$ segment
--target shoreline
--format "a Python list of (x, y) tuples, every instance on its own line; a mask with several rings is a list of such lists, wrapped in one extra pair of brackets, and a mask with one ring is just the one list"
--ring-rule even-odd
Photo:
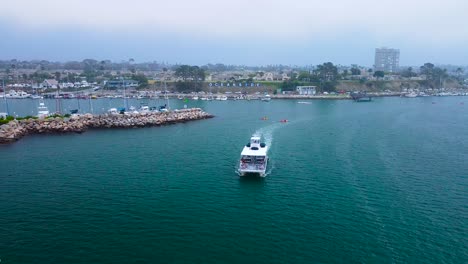
[(60, 134), (73, 132), (74, 133), (82, 133), (89, 129), (124, 128), (130, 128), (147, 127), (167, 125), (181, 123), (198, 120), (213, 118), (214, 116), (205, 112), (199, 108), (177, 110), (169, 112), (143, 113), (123, 115), (124, 114), (108, 114), (96, 115), (88, 114), (72, 116), (69, 118), (60, 118), (60, 117), (41, 119), (33, 119), (13, 120), (6, 124), (0, 125), (0, 144), (7, 144), (15, 142), (27, 135), (32, 134)]

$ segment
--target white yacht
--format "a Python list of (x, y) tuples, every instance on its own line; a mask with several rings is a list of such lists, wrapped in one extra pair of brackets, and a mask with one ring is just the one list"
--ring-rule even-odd
[(268, 158), (267, 154), (268, 148), (265, 143), (260, 143), (260, 137), (255, 135), (251, 137), (250, 141), (243, 149), (241, 153), (241, 157), (239, 163), (239, 167), (238, 171), (241, 177), (247, 174), (257, 174), (262, 177), (266, 176), (265, 174), (267, 166)]
[(150, 110), (149, 106), (145, 105), (142, 105), (139, 110), (140, 113), (149, 113), (150, 111)]
[(129, 112), (125, 112), (125, 114), (138, 114), (139, 113), (134, 106), (130, 106), (129, 108)]
[(114, 115), (119, 114), (119, 112), (117, 108), (111, 108), (108, 110), (108, 114)]
[(6, 98), (17, 99), (21, 99), (30, 98), (31, 96), (31, 95), (23, 91), (20, 91), (10, 90), (10, 92), (4, 96), (8, 97)]
[(414, 92), (410, 92), (412, 93), (405, 94), (405, 97), (412, 98), (414, 98), (418, 96), (418, 94)]
[(271, 96), (269, 94), (265, 94), (262, 98), (261, 96), (261, 100), (267, 102), (269, 102), (271, 100)]
[(194, 96), (193, 98), (192, 96), (192, 100), (199, 100), (199, 97), (198, 96)]
[(40, 102), (39, 104), (38, 111), (38, 118), (43, 118), (48, 117), (50, 113), (48, 109), (45, 105), (44, 102)]

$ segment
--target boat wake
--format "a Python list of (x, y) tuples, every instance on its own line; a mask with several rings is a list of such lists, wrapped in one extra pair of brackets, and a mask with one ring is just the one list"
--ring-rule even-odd
[(280, 123), (279, 123), (275, 123), (261, 128), (255, 131), (254, 134), (255, 135), (262, 137), (264, 141), (271, 151), (271, 149), (273, 141), (273, 134), (275, 130), (285, 125)]

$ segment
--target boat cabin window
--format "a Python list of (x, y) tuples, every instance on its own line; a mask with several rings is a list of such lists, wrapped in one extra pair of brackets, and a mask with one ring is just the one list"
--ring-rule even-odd
[(251, 144), (259, 144), (260, 143), (260, 139), (258, 138), (251, 138)]
[(241, 161), (244, 162), (248, 163), (252, 162), (252, 160), (251, 156), (242, 156)]

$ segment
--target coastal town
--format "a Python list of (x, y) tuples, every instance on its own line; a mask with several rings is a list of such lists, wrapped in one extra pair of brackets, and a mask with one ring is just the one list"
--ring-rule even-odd
[[(468, 96), (468, 77), (464, 67), (452, 66), (437, 66), (431, 63), (426, 63), (419, 67), (399, 67), (399, 49), (377, 48), (375, 52), (375, 62), (372, 68), (357, 65), (343, 66), (328, 62), (314, 66), (292, 66), (276, 65), (256, 67), (216, 64), (210, 64), (202, 66), (180, 65), (171, 65), (167, 63), (137, 63), (132, 59), (118, 63), (107, 60), (100, 61), (89, 59), (78, 62), (21, 61), (16, 60), (0, 61), (1, 98), (0, 119), (0, 143), (13, 142), (26, 134), (35, 133), (80, 132), (87, 128), (106, 127), (136, 127), (167, 124), (181, 121), (203, 119), (213, 116), (198, 109), (187, 108), (187, 101), (198, 101), (257, 100), (268, 102), (273, 99), (334, 99), (343, 100), (350, 99), (360, 102), (372, 101), (372, 97), (399, 96), (409, 98), (435, 96)], [(23, 118), (10, 109), (9, 100), (25, 99), (40, 100), (36, 113)], [(114, 106), (94, 112), (90, 100), (88, 112), (84, 112), (80, 107), (79, 100), (120, 99), (115, 103), (121, 107)], [(184, 100), (184, 109), (170, 109), (168, 99)], [(77, 108), (63, 109), (61, 100), (77, 99)], [(141, 100), (138, 108), (127, 103), (131, 99)], [(50, 127), (49, 120), (52, 116), (54, 126)], [(53, 99), (49, 106), (43, 100)]]
[(17, 60), (0, 61), (0, 79), (2, 83), (0, 90), (0, 98), (96, 98), (152, 98), (160, 96), (206, 100), (215, 99), (260, 99), (262, 95), (268, 94), (273, 98), (351, 98), (350, 93), (368, 93), (374, 96), (431, 96), (466, 95), (468, 86), (468, 69), (461, 66), (425, 64), (420, 66), (406, 67), (399, 66), (399, 49), (376, 48), (374, 67), (356, 65), (342, 66), (327, 62), (319, 65), (299, 66), (272, 65), (268, 66), (252, 66), (213, 64), (197, 66), (170, 64), (162, 62), (138, 63), (133, 59), (116, 63), (109, 60), (100, 60), (86, 59), (80, 62), (21, 61)]

